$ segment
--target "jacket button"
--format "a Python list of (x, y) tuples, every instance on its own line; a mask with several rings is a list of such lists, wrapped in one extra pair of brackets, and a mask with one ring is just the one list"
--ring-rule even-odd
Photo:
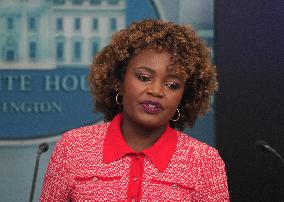
[(173, 184), (172, 187), (172, 188), (176, 189), (178, 187), (177, 184)]
[(96, 182), (97, 180), (97, 178), (95, 176), (93, 179), (93, 182)]

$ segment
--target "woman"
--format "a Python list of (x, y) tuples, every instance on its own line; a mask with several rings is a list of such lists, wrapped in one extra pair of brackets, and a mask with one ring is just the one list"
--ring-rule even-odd
[(41, 201), (64, 201), (68, 200), (77, 201), (229, 201), (224, 163), (216, 150), (180, 132), (187, 123), (192, 128), (198, 116), (202, 115), (208, 110), (210, 98), (217, 87), (216, 71), (209, 58), (209, 50), (190, 27), (177, 25), (172, 23), (159, 20), (145, 20), (133, 24), (128, 28), (117, 33), (113, 37), (111, 43), (102, 50), (95, 58), (91, 67), (89, 78), (91, 92), (95, 102), (95, 110), (104, 114), (106, 122), (98, 125), (87, 126), (67, 132), (58, 142), (53, 152), (44, 180), (41, 196)]

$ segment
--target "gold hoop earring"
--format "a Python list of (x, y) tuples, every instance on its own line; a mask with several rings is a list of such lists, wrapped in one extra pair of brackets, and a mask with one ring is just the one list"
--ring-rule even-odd
[(119, 103), (118, 98), (119, 97), (119, 93), (118, 92), (115, 98), (117, 104), (120, 105), (122, 103)]
[(178, 115), (179, 116), (175, 119), (170, 119), (171, 121), (176, 122), (178, 121), (181, 115), (180, 114), (179, 109), (177, 109)]

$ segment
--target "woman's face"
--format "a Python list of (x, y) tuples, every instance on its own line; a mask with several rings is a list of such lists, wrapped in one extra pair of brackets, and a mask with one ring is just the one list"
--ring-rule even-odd
[(164, 127), (175, 114), (182, 97), (184, 89), (184, 83), (175, 73), (168, 70), (171, 56), (169, 52), (164, 52), (156, 53), (151, 50), (147, 49), (140, 52), (131, 59), (128, 64), (121, 91), (123, 98), (123, 113), (124, 121), (130, 121), (143, 127), (148, 128), (155, 128)]

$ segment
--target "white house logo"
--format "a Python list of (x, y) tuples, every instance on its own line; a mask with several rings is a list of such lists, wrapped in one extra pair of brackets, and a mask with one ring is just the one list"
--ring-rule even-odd
[(0, 9), (1, 21), (1, 50), (0, 69), (54, 69), (64, 67), (72, 68), (77, 67), (87, 67), (94, 54), (102, 47), (106, 45), (112, 33), (124, 27), (125, 27), (125, 20), (126, 4), (125, 0), (110, 0), (106, 1), (96, 0), (55, 0), (51, 1), (43, 0), (31, 0), (25, 1), (17, 0), (2, 0)]
[[(127, 6), (130, 1), (122, 0), (1, 0), (0, 17), (0, 139), (26, 139), (57, 135), (65, 130), (101, 120), (100, 114), (94, 116), (92, 112), (92, 101), (89, 95), (86, 78), (88, 71), (88, 67), (94, 55), (107, 44), (112, 34), (126, 26), (135, 17), (127, 15)], [(155, 11), (144, 8), (143, 14)]]

